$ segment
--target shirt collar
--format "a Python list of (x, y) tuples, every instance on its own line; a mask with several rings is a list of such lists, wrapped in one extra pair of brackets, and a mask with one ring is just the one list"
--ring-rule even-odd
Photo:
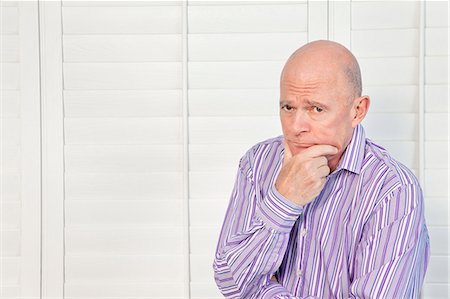
[(365, 134), (364, 129), (361, 124), (358, 124), (356, 128), (354, 129), (351, 141), (350, 142), (345, 150), (336, 170), (336, 172), (342, 169), (345, 169), (354, 173), (359, 174), (361, 170), (363, 162), (365, 149)]

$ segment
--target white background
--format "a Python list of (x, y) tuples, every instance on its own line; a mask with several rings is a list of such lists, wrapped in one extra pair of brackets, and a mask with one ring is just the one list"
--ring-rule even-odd
[(178, 2), (156, 1), (45, 1), (1, 2), (1, 213), (0, 298), (188, 298), (221, 298), (213, 281), (212, 264), (216, 242), (240, 157), (256, 142), (281, 134), (278, 116), (278, 82), (281, 69), (289, 54), (306, 42), (317, 39), (330, 39), (343, 43), (354, 52), (361, 64), (365, 94), (373, 98), (370, 113), (364, 122), (368, 137), (378, 142), (417, 174), (425, 191), (426, 217), (431, 239), (431, 257), (422, 298), (449, 298), (448, 140), (448, 2), (348, 1), (200, 1)]

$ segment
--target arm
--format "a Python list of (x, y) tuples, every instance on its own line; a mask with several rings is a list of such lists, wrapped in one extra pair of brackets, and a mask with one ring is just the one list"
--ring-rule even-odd
[(219, 239), (214, 264), (215, 280), (220, 290), (226, 298), (250, 298), (255, 296), (258, 291), (269, 285), (270, 279), (281, 264), (288, 242), (291, 229), (301, 212), (302, 208), (286, 200), (272, 186), (268, 191), (266, 196), (259, 199), (256, 192), (248, 153), (241, 160), (234, 188)]
[(423, 196), (420, 187), (415, 184), (410, 184), (401, 187), (391, 193), (379, 203), (365, 224), (362, 237), (356, 251), (353, 268), (353, 277), (350, 289), (351, 298), (418, 298), (425, 274), (429, 258), (429, 240), (424, 218)]
[(287, 290), (275, 280), (271, 280), (268, 285), (261, 288), (254, 298), (263, 299), (320, 299), (320, 298), (313, 296), (309, 296), (305, 298), (303, 297), (298, 297), (294, 296)]

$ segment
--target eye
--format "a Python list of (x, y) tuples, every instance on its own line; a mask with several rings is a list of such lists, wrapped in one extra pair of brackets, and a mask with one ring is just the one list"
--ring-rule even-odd
[(313, 108), (314, 112), (319, 113), (323, 111), (323, 109), (319, 107), (315, 106)]
[(289, 105), (286, 104), (284, 105), (280, 108), (288, 112), (292, 111), (294, 109), (295, 108)]

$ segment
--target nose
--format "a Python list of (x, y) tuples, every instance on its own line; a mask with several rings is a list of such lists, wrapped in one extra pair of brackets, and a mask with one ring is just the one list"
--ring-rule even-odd
[(297, 136), (298, 135), (299, 135), (306, 132), (309, 132), (311, 127), (310, 120), (308, 117), (307, 113), (306, 113), (303, 111), (298, 111), (295, 116), (293, 124), (293, 130)]

